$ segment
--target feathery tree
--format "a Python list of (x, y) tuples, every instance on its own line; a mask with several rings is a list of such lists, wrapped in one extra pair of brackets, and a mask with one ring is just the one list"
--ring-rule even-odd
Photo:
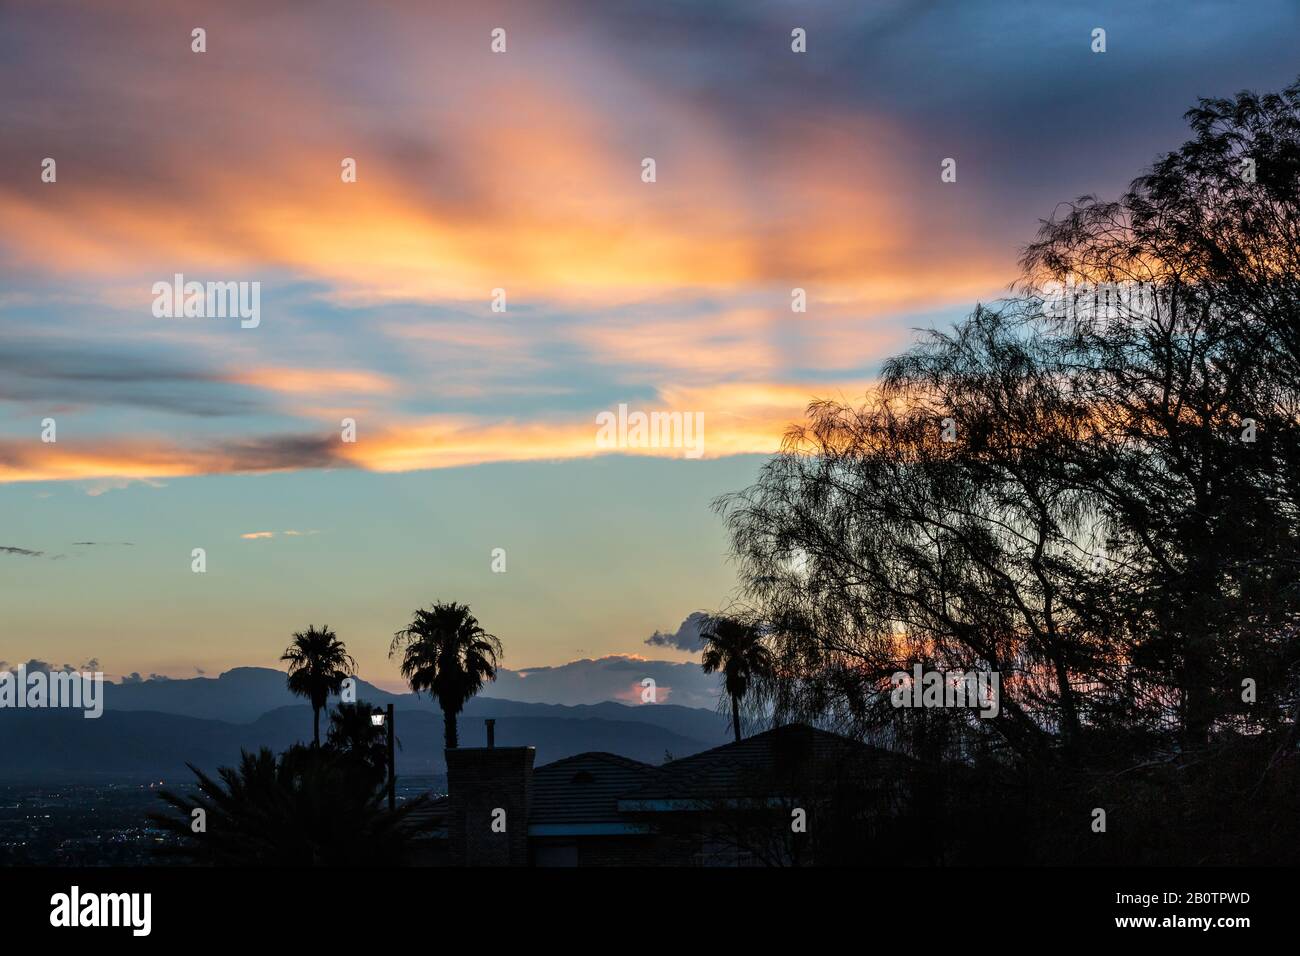
[[(1018, 295), (994, 308), (979, 308), (950, 332), (933, 332), (886, 365), (880, 385), (861, 405), (816, 402), (751, 488), (720, 499), (747, 596), (771, 627), (778, 713), (829, 720), (864, 737), (901, 724), (944, 733), (939, 751), (969, 754), (971, 746), (994, 746), (1021, 757), (1042, 758), (1104, 735), (1095, 748), (1201, 750), (1219, 730), (1282, 731), (1295, 743), (1300, 594), (1300, 133), (1299, 83), (1278, 94), (1204, 101), (1187, 115), (1195, 137), (1159, 161), (1115, 203), (1084, 197), (1047, 224), (1025, 252)], [(1000, 715), (900, 713), (888, 700), (889, 678), (914, 661), (946, 669), (999, 671), (1002, 678)], [(1257, 685), (1257, 698), (1241, 694), (1246, 679)]]
[[(1055, 336), (1073, 388), (1094, 415), (1094, 438), (1079, 450), (1088, 491), (1104, 504), (1113, 542), (1114, 620), (1127, 622), (1124, 653), (1133, 680), (1164, 689), (1183, 750), (1202, 748), (1215, 728), (1233, 719), (1273, 724), (1283, 702), (1300, 703), (1284, 671), (1296, 662), (1297, 522), (1300, 514), (1300, 101), (1300, 82), (1276, 94), (1242, 93), (1232, 99), (1205, 99), (1187, 114), (1194, 136), (1181, 148), (1163, 157), (1115, 203), (1085, 197), (1044, 227), (1025, 255), (1026, 291), (1040, 301), (1043, 287), (1087, 283), (1060, 307), (1046, 309), (1043, 324)], [(1259, 684), (1261, 697), (1244, 703), (1240, 686), (1247, 677)]]

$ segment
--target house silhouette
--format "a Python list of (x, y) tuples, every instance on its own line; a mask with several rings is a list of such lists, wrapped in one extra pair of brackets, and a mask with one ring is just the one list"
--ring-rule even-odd
[(911, 758), (803, 724), (792, 724), (658, 766), (603, 752), (581, 753), (534, 769), (532, 747), (460, 748), (446, 751), (449, 793), (411, 816), (417, 862), (432, 865), (525, 866), (782, 865), (828, 863), (852, 848), (866, 852), (886, 837), (906, 833), (915, 802), (916, 764)]

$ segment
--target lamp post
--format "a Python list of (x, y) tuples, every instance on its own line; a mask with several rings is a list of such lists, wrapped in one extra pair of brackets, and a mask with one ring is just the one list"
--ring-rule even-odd
[(394, 738), (394, 704), (389, 703), (385, 712), (376, 710), (371, 716), (372, 726), (386, 726), (386, 734), (387, 780), (388, 802), (390, 812), (395, 811), (395, 761)]

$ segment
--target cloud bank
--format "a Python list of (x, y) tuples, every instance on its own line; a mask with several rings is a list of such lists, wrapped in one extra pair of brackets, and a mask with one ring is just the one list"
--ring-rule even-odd
[(603, 658), (572, 661), (561, 665), (520, 670), (499, 669), (497, 680), (484, 689), (483, 696), (535, 703), (592, 704), (611, 700), (641, 706), (644, 678), (655, 680), (657, 702), (712, 709), (716, 707), (718, 692), (715, 680), (702, 672), (698, 664), (650, 660), (628, 655), (612, 655)]

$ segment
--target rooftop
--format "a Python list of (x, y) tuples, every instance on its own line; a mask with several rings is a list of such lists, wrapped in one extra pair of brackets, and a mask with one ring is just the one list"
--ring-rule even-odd
[[(549, 831), (582, 827), (610, 827), (628, 822), (628, 812), (689, 807), (690, 802), (768, 796), (805, 784), (814, 774), (849, 773), (882, 776), (882, 770), (911, 762), (907, 757), (803, 724), (791, 724), (657, 766), (605, 752), (585, 752), (533, 769), (529, 825)], [(449, 798), (443, 796), (410, 816), (411, 825), (432, 835), (444, 830)]]

